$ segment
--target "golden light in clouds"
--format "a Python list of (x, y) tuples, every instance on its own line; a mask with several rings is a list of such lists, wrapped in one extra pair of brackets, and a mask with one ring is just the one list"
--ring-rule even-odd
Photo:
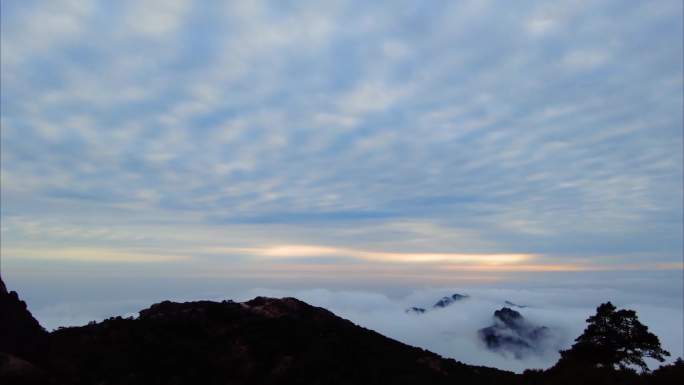
[(399, 263), (450, 263), (496, 265), (510, 265), (525, 262), (533, 259), (536, 255), (530, 254), (480, 254), (458, 253), (426, 253), (384, 252), (332, 247), (313, 245), (276, 245), (261, 248), (225, 249), (225, 251), (240, 252), (257, 256), (272, 258), (292, 258), (301, 257), (334, 256), (346, 257), (378, 262)]
[(3, 254), (13, 257), (20, 258), (51, 260), (68, 260), (88, 262), (136, 263), (150, 263), (176, 261), (190, 259), (190, 256), (180, 255), (167, 255), (145, 252), (141, 252), (125, 250), (118, 250), (102, 248), (52, 248), (48, 249), (3, 249)]
[[(297, 244), (282, 244), (259, 247), (214, 247), (177, 249), (175, 254), (157, 250), (149, 250), (94, 248), (79, 247), (75, 248), (2, 248), (3, 257), (42, 260), (65, 260), (101, 263), (159, 263), (177, 261), (198, 261), (196, 254), (211, 254), (227, 258), (239, 255), (252, 256), (256, 264), (250, 268), (264, 269), (268, 267), (257, 262), (268, 261), (271, 267), (278, 265), (283, 270), (305, 270), (313, 268), (344, 273), (351, 267), (343, 262), (320, 265), (315, 262), (299, 264), (298, 258), (336, 257), (369, 262), (355, 266), (353, 270), (367, 270), (379, 274), (393, 266), (421, 265), (425, 267), (445, 272), (535, 272), (640, 270), (684, 270), (684, 263), (655, 263), (607, 265), (575, 260), (571, 262), (559, 263), (536, 254), (514, 253), (435, 253), (375, 251), (331, 246)], [(287, 261), (286, 265), (278, 264), (278, 260)]]
[(308, 257), (321, 256), (342, 255), (346, 255), (341, 251), (344, 250), (331, 247), (304, 245), (280, 245), (265, 248), (243, 249), (254, 254), (269, 257)]

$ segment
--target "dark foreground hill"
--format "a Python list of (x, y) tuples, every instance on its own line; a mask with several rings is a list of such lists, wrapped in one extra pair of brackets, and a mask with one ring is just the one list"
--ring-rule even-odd
[(38, 359), (37, 355), (44, 351), (47, 347), (48, 337), (48, 333), (42, 328), (38, 322), (27, 309), (26, 303), (21, 300), (16, 292), (9, 292), (1, 278), (0, 280), (0, 352), (11, 352), (18, 356), (24, 357), (27, 359), (34, 360)]
[[(518, 375), (496, 369), (466, 365), (419, 348), (411, 347), (354, 324), (322, 308), (314, 307), (293, 298), (276, 299), (259, 297), (245, 303), (204, 301), (183, 303), (163, 302), (141, 311), (137, 319), (118, 317), (80, 327), (61, 328), (48, 334), (38, 324), (15, 294), (10, 294), (0, 284), (0, 384), (82, 384), (115, 385), (132, 384), (159, 385), (190, 384), (494, 384), (562, 383), (562, 379), (573, 379), (563, 371), (541, 371)], [(681, 376), (683, 365), (669, 367), (659, 375), (664, 385)], [(633, 375), (629, 383), (655, 383)]]
[(244, 303), (203, 301), (183, 303), (163, 302), (141, 311), (138, 319), (112, 319), (82, 327), (54, 331), (51, 368), (73, 383), (142, 384), (281, 384), (397, 384), (510, 383), (514, 375), (494, 369), (470, 367), (452, 360), (446, 360), (430, 352), (402, 344), (340, 318), (324, 309), (311, 306), (292, 298), (276, 299), (260, 297)]
[[(370, 384), (506, 384), (515, 381), (515, 374), (489, 368), (469, 366), (424, 350), (403, 344), (345, 320), (322, 308), (314, 307), (293, 298), (276, 299), (259, 297), (245, 303), (204, 301), (183, 303), (163, 302), (141, 311), (137, 319), (114, 318), (80, 327), (61, 328), (49, 334), (49, 347), (46, 354), (30, 354), (4, 339), (0, 343), (0, 351), (4, 352), (5, 373), (5, 380), (19, 381), (22, 376), (36, 382), (62, 384)], [(15, 307), (8, 298), (0, 312), (20, 316), (38, 332), (43, 331), (23, 306)], [(18, 329), (18, 323), (2, 324), (3, 330)]]

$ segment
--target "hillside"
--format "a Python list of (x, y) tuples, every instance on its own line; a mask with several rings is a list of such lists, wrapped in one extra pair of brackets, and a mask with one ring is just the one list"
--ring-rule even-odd
[[(141, 311), (137, 319), (114, 318), (80, 327), (62, 328), (51, 333), (48, 357), (35, 363), (47, 374), (43, 379), (62, 384), (291, 384), (422, 384), (501, 384), (512, 383), (516, 377), (511, 373), (489, 368), (469, 366), (424, 350), (406, 345), (354, 324), (322, 308), (314, 307), (293, 298), (276, 299), (259, 297), (245, 303), (204, 301), (183, 303), (163, 302)], [(28, 361), (35, 354), (8, 350), (3, 345), (1, 350)], [(18, 310), (12, 306), (0, 309), (4, 315)], [(13, 328), (22, 327), (16, 324), (8, 325)], [(26, 318), (27, 325), (35, 323)]]
[[(544, 371), (532, 371), (519, 375), (496, 369), (466, 365), (422, 349), (406, 345), (354, 324), (322, 308), (312, 306), (293, 298), (280, 299), (260, 297), (241, 303), (230, 301), (162, 302), (140, 311), (138, 318), (113, 318), (79, 327), (61, 328), (50, 333), (44, 331), (15, 293), (9, 293), (0, 280), (0, 381), (3, 385), (22, 384), (104, 385), (145, 384), (383, 384), (549, 384), (573, 383), (577, 369), (559, 367)], [(635, 373), (613, 373), (609, 371), (584, 371), (583, 383), (675, 384), (684, 372), (684, 363), (663, 367), (652, 375), (640, 376)]]

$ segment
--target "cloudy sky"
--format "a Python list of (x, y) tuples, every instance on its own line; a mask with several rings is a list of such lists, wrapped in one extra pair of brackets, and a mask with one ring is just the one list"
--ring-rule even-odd
[[(682, 1), (558, 1), (554, 2), (432, 1), (347, 2), (343, 1), (159, 1), (1, 1), (2, 275), (51, 326), (136, 310), (150, 301), (166, 298), (221, 297), (259, 288), (274, 290), (369, 290), (408, 303), (412, 290), (433, 287), (498, 287), (505, 283), (539, 292), (560, 285), (573, 294), (578, 286), (621, 295), (594, 295), (576, 315), (575, 331), (599, 299), (622, 298), (621, 305), (658, 303), (658, 298), (671, 298), (666, 307), (681, 321), (683, 124)], [(304, 291), (300, 296), (344, 312), (345, 308)], [(355, 310), (344, 314), (374, 326), (384, 324)], [(630, 300), (628, 293), (653, 293), (649, 300)], [(667, 342), (681, 347), (681, 332)], [(388, 327), (387, 333), (403, 337), (403, 332)]]

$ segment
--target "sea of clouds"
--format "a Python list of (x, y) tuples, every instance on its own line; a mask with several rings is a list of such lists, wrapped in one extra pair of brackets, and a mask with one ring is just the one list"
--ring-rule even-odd
[[(73, 290), (73, 294), (63, 294), (59, 300), (44, 297), (44, 290), (27, 291), (27, 303), (36, 317), (49, 331), (59, 326), (82, 325), (92, 320), (99, 320), (116, 315), (135, 316), (138, 311), (164, 299), (180, 301), (205, 299), (245, 301), (258, 296), (283, 297), (295, 297), (312, 305), (325, 308), (355, 323), (407, 344), (427, 349), (437, 353), (469, 364), (490, 366), (520, 372), (529, 368), (546, 368), (552, 366), (559, 358), (558, 350), (569, 348), (586, 326), (585, 320), (594, 313), (599, 304), (610, 301), (618, 307), (636, 310), (641, 321), (660, 338), (663, 347), (672, 353), (669, 362), (684, 355), (684, 321), (681, 290), (681, 271), (660, 275), (591, 276), (583, 280), (583, 276), (557, 277), (547, 280), (538, 280), (533, 284), (490, 287), (468, 285), (449, 287), (407, 288), (391, 291), (369, 288), (320, 288), (304, 287), (250, 288), (241, 284), (237, 287), (216, 287), (206, 291), (207, 282), (195, 282), (193, 286), (168, 283), (165, 287), (160, 281), (158, 290), (141, 295), (140, 289), (133, 284), (119, 287), (120, 298), (113, 298), (115, 293), (108, 291), (100, 293), (94, 288), (88, 292), (88, 300), (83, 300), (84, 292)], [(534, 353), (519, 359), (510, 354), (488, 350), (478, 336), (478, 330), (494, 323), (493, 312), (506, 306), (506, 300), (527, 307), (515, 308), (529, 323), (550, 328), (550, 336)], [(441, 298), (455, 293), (466, 294), (468, 298), (441, 309), (432, 309), (432, 305)], [(414, 306), (426, 308), (425, 314), (406, 313), (406, 309)], [(650, 361), (651, 367), (657, 367), (660, 363)], [(150, 288), (150, 282), (144, 282), (145, 287)]]
[[(636, 310), (642, 322), (661, 338), (663, 345), (672, 353), (672, 357), (682, 356), (682, 310), (666, 301), (655, 302), (647, 296), (640, 298), (629, 297), (617, 290), (575, 289), (551, 289), (547, 290), (511, 289), (456, 288), (450, 289), (439, 288), (418, 290), (404, 297), (394, 298), (379, 293), (352, 291), (334, 291), (322, 289), (305, 290), (288, 293), (276, 290), (259, 289), (250, 291), (242, 299), (247, 299), (257, 295), (280, 297), (291, 295), (311, 304), (325, 308), (360, 325), (410, 345), (421, 347), (437, 353), (469, 364), (490, 366), (520, 372), (529, 368), (547, 368), (553, 365), (560, 356), (557, 349), (570, 347), (574, 339), (581, 334), (586, 325), (585, 320), (594, 313), (597, 305), (609, 300), (618, 306)], [(517, 359), (513, 355), (489, 350), (479, 338), (477, 331), (493, 323), (493, 312), (505, 306), (505, 300), (527, 307), (514, 309), (522, 314), (525, 319), (534, 324), (550, 327), (550, 336), (539, 348), (537, 353)], [(440, 297), (455, 293), (468, 294), (469, 298), (455, 302), (446, 308), (429, 310)], [(428, 311), (423, 314), (406, 313), (405, 309), (412, 306), (425, 307)], [(657, 366), (657, 362), (651, 362), (652, 366)]]

